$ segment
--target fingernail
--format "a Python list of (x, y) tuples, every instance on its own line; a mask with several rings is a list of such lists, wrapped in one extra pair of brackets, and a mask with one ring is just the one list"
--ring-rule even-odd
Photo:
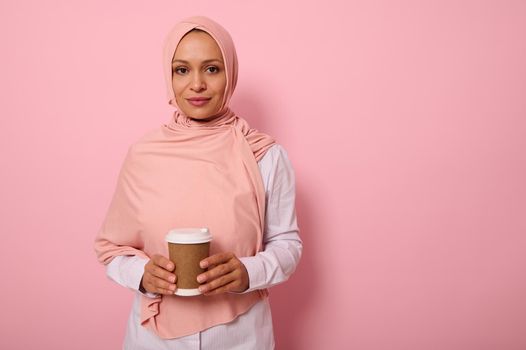
[(206, 289), (204, 286), (199, 286), (201, 287), (198, 287), (199, 292), (203, 293), (204, 291), (205, 293)]
[(170, 276), (170, 280), (172, 283), (175, 282), (175, 276)]
[(200, 264), (201, 269), (202, 268), (206, 268), (207, 266), (207, 262), (205, 261), (201, 261)]
[(200, 274), (197, 278), (197, 281), (201, 283), (205, 281), (206, 280), (205, 276), (201, 275)]

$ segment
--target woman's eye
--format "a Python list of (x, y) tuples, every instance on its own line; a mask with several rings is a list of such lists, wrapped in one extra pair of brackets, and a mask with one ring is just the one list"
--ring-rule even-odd
[(219, 71), (218, 67), (212, 66), (211, 66), (207, 68), (208, 71), (212, 73), (215, 73)]
[(176, 69), (175, 67), (175, 72), (179, 74), (185, 74), (187, 71), (188, 70), (184, 67), (177, 67)]

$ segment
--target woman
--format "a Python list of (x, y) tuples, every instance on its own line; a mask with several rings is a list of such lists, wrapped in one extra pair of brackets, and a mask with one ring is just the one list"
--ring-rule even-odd
[[(293, 169), (283, 148), (269, 136), (252, 128), (229, 108), (229, 102), (237, 82), (237, 57), (231, 37), (223, 27), (206, 17), (189, 17), (177, 24), (167, 37), (164, 48), (164, 65), (169, 103), (176, 108), (170, 122), (149, 132), (130, 147), (119, 174), (116, 189), (105, 219), (95, 241), (95, 251), (100, 262), (106, 265), (107, 275), (116, 282), (136, 292), (124, 342), (124, 349), (274, 349), (272, 324), (267, 288), (287, 280), (297, 266), (302, 250), (295, 214), (295, 186)], [(163, 238), (169, 230), (178, 227), (208, 227), (213, 237), (208, 258), (201, 261), (201, 266), (209, 269), (198, 277), (202, 295), (191, 297), (176, 296), (177, 280), (175, 265), (167, 258), (167, 245)]]

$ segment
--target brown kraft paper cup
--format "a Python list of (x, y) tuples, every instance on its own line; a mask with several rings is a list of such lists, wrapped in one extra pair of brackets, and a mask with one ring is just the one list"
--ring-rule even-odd
[(212, 238), (207, 228), (184, 228), (182, 229), (174, 229), (168, 232), (166, 236), (166, 241), (168, 242), (169, 258), (175, 265), (175, 273), (177, 277), (177, 288), (174, 294), (181, 296), (191, 296), (201, 294), (198, 289), (200, 283), (196, 281), (198, 275), (206, 271), (199, 266), (200, 261), (209, 256), (209, 252), (210, 242)]

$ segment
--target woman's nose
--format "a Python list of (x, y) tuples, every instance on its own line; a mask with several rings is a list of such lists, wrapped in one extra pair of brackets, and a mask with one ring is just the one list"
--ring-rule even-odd
[(197, 73), (193, 75), (191, 85), (192, 90), (197, 91), (201, 91), (207, 88), (204, 80), (201, 75)]

